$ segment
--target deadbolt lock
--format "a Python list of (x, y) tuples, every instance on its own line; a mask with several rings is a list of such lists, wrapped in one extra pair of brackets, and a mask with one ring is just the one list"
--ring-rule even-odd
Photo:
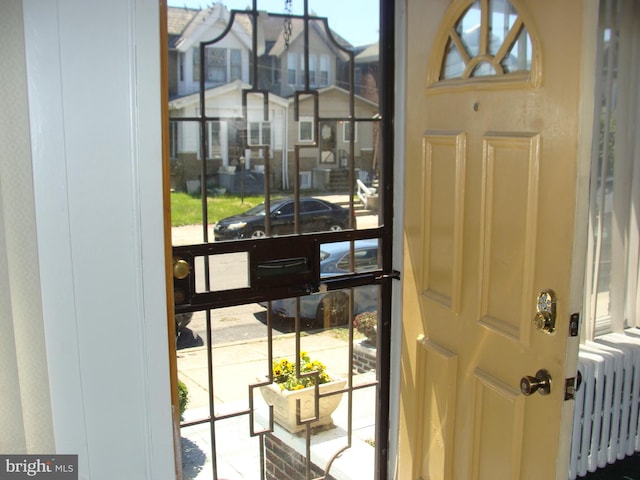
[(536, 328), (541, 331), (548, 333), (552, 333), (555, 327), (553, 319), (550, 313), (545, 311), (537, 312), (534, 320)]
[(539, 293), (537, 300), (537, 311), (534, 320), (535, 327), (540, 331), (549, 334), (554, 333), (556, 328), (556, 298), (554, 293), (551, 289), (546, 289)]

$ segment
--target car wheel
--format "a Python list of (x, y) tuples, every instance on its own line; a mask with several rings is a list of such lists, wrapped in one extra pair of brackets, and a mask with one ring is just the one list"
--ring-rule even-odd
[(262, 238), (266, 237), (266, 234), (264, 230), (258, 229), (253, 231), (252, 230), (250, 237), (253, 238)]
[(343, 292), (331, 292), (324, 296), (317, 307), (316, 320), (318, 327), (322, 327), (326, 328), (336, 326), (346, 325), (349, 321), (349, 298), (347, 294)]
[(331, 232), (339, 231), (343, 230), (342, 226), (341, 226), (337, 224), (330, 224), (328, 231), (333, 231)]

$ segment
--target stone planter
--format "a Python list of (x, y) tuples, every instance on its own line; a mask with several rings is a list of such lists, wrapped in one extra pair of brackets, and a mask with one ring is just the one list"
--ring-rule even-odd
[[(296, 433), (305, 429), (307, 424), (298, 424), (296, 412), (297, 400), (300, 399), (300, 418), (302, 422), (315, 417), (314, 395), (316, 387), (310, 387), (298, 390), (281, 390), (279, 385), (275, 383), (261, 387), (261, 393), (266, 402), (273, 406), (274, 421), (291, 433)], [(343, 394), (336, 394), (328, 397), (320, 398), (318, 420), (311, 423), (311, 427), (317, 427), (331, 424), (333, 421), (331, 415), (339, 405)], [(319, 386), (320, 393), (324, 394), (342, 389), (346, 383), (346, 379), (337, 379)]]
[(365, 197), (365, 206), (368, 210), (377, 211), (379, 206), (379, 196), (376, 192), (372, 194), (367, 194)]

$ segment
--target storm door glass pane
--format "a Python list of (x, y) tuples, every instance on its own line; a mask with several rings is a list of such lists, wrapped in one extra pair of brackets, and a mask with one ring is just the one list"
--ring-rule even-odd
[[(193, 9), (177, 0), (168, 10), (169, 46), (168, 116), (172, 123), (171, 198), (173, 288), (176, 316), (176, 364), (179, 383), (183, 477), (190, 480), (261, 479), (266, 480), (336, 478), (347, 480), (373, 480), (386, 463), (386, 444), (378, 447), (375, 439), (387, 440), (376, 428), (387, 421), (379, 403), (388, 396), (386, 374), (378, 365), (378, 314), (381, 295), (381, 260), (382, 192), (393, 192), (383, 177), (393, 161), (383, 151), (380, 108), (379, 5), (366, 0), (343, 2), (337, 11), (324, 0), (306, 0), (279, 3), (258, 0), (252, 5), (208, 1)], [(184, 56), (184, 76), (172, 70), (178, 56)], [(300, 17), (312, 11), (329, 21)], [(358, 29), (343, 21), (358, 17)], [(206, 55), (201, 65), (198, 57), (201, 47)]]

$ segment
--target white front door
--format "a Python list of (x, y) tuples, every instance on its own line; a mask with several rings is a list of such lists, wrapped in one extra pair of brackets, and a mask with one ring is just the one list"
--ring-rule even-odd
[[(572, 402), (565, 400), (565, 379), (574, 377), (578, 340), (569, 334), (571, 284), (574, 248), (583, 16), (583, 1), (456, 0), (452, 2), (409, 0), (407, 6), (407, 103), (404, 111), (406, 160), (403, 289), (403, 327), (399, 475), (403, 479), (567, 479), (568, 439)], [(528, 396), (523, 393), (540, 370), (550, 377), (550, 391), (545, 396), (547, 381)], [(555, 326), (544, 329), (553, 308), (557, 319)]]

